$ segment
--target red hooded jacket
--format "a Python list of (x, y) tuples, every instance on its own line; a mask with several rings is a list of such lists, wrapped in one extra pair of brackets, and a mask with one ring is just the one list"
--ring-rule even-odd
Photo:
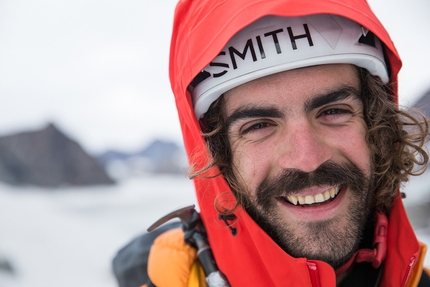
[[(205, 143), (194, 111), (191, 97), (186, 89), (195, 76), (205, 68), (218, 54), (232, 36), (249, 24), (266, 15), (287, 16), (300, 16), (314, 14), (334, 14), (349, 18), (370, 30), (385, 44), (385, 51), (390, 73), (390, 81), (397, 91), (397, 77), (401, 64), (398, 54), (387, 32), (373, 13), (365, 0), (321, 0), (317, 1), (297, 0), (182, 0), (177, 4), (170, 54), (170, 79), (176, 102), (186, 149), (191, 163), (203, 168), (208, 159)], [(237, 235), (233, 236), (230, 230), (218, 217), (218, 213), (214, 207), (214, 203), (218, 195), (231, 194), (231, 190), (221, 175), (211, 179), (197, 177), (194, 181), (202, 219), (207, 230), (209, 241), (219, 268), (226, 276), (232, 286), (312, 286), (329, 287), (336, 286), (335, 272), (330, 265), (320, 261), (311, 261), (304, 258), (293, 258), (281, 249), (249, 216), (242, 208), (236, 210), (237, 221), (233, 224), (237, 231)], [(404, 286), (420, 253), (420, 247), (406, 214), (399, 194), (389, 215), (388, 242), (388, 249), (381, 286)]]

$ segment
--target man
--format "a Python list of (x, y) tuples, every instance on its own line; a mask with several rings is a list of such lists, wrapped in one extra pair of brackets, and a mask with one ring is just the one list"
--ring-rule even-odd
[[(170, 57), (170, 75), (196, 189), (201, 216), (216, 263), (225, 278), (224, 286), (328, 286), (422, 286), (428, 286), (428, 277), (422, 268), (426, 247), (418, 242), (405, 213), (398, 187), (420, 167), (426, 167), (428, 156), (422, 149), (428, 133), (427, 122), (397, 109), (397, 75), (401, 66), (399, 57), (388, 35), (364, 0), (339, 1), (327, 0), (310, 2), (303, 0), (231, 0), (227, 1), (180, 1), (176, 10)], [(154, 245), (149, 258), (149, 276), (154, 286), (202, 286), (195, 271), (195, 254), (181, 245), (183, 234), (174, 232), (161, 235)], [(179, 249), (187, 254), (182, 261), (171, 251)]]

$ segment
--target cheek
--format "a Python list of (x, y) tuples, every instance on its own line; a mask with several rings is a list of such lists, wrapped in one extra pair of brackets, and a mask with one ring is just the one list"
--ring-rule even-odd
[(343, 132), (338, 136), (337, 144), (336, 144), (338, 152), (345, 158), (350, 161), (363, 171), (367, 175), (371, 174), (370, 173), (371, 154), (366, 139), (366, 131), (363, 125), (360, 127), (355, 129), (351, 129)]
[(234, 172), (238, 180), (252, 193), (254, 193), (256, 189), (267, 176), (269, 172), (271, 164), (269, 150), (261, 146), (241, 145), (240, 147), (236, 147), (232, 146), (233, 156)]

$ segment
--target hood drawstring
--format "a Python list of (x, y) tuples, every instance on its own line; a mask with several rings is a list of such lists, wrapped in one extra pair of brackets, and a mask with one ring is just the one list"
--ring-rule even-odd
[(371, 263), (374, 268), (379, 268), (386, 256), (387, 244), (387, 240), (388, 220), (386, 215), (379, 212), (375, 215), (377, 216), (377, 221), (375, 229), (375, 234), (374, 238), (373, 249), (366, 249), (364, 248), (359, 250), (352, 256), (350, 260), (341, 267), (336, 270), (336, 276), (338, 276), (344, 272), (355, 262), (359, 263), (363, 262), (367, 262)]
[(224, 222), (229, 229), (230, 229), (232, 236), (236, 236), (238, 231), (237, 232), (237, 228), (232, 227), (232, 223), (227, 222), (236, 220), (236, 215), (232, 214), (226, 215), (219, 214), (218, 217), (218, 219), (224, 221)]

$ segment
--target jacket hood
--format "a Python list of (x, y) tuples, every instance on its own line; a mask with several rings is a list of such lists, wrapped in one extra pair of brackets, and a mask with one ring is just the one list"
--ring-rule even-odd
[[(171, 43), (170, 60), (170, 79), (175, 98), (186, 150), (191, 164), (201, 169), (208, 161), (208, 153), (193, 107), (193, 103), (187, 88), (194, 78), (216, 57), (233, 35), (251, 23), (264, 16), (270, 15), (291, 17), (318, 14), (334, 14), (353, 20), (374, 33), (385, 44), (385, 54), (392, 86), (397, 100), (397, 76), (401, 66), (400, 58), (387, 32), (373, 13), (365, 0), (325, 0), (317, 1), (295, 0), (236, 0), (232, 1), (190, 0), (181, 0), (177, 5)], [(242, 208), (235, 210), (236, 220), (233, 227), (237, 229), (237, 235), (233, 236), (230, 230), (223, 221), (219, 220), (214, 204), (221, 195), (228, 202), (233, 196), (231, 190), (222, 176), (217, 176), (211, 179), (198, 177), (194, 180), (201, 216), (207, 230), (209, 240), (218, 266), (227, 277), (232, 286), (251, 286), (258, 282), (264, 282), (266, 286), (283, 286), (287, 282), (293, 286), (313, 286), (311, 282), (310, 265), (319, 272), (320, 286), (335, 286), (336, 280), (334, 270), (328, 264), (318, 261), (311, 261), (304, 258), (293, 258), (284, 252), (248, 215)], [(390, 272), (390, 282), (382, 286), (401, 286), (400, 282), (407, 276), (408, 265), (412, 256), (416, 256), (419, 250), (418, 242), (408, 221), (399, 195), (390, 215), (389, 234), (397, 236), (397, 232), (403, 236), (405, 241), (409, 243), (407, 247), (397, 248), (395, 243), (389, 241), (386, 269), (394, 260), (398, 273)], [(210, 171), (214, 176), (218, 173), (215, 168)], [(397, 222), (392, 224), (393, 217)]]

